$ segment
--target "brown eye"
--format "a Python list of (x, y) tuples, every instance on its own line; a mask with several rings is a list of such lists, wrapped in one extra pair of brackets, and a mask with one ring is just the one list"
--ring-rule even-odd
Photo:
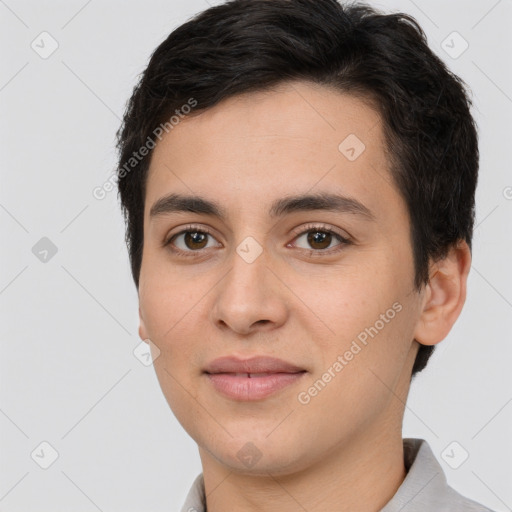
[[(306, 226), (306, 229), (297, 236), (295, 244), (297, 244), (299, 248), (309, 250), (313, 253), (315, 252), (320, 254), (323, 252), (330, 253), (332, 248), (334, 251), (340, 249), (344, 246), (350, 244), (350, 241), (344, 237), (330, 229), (319, 226)], [(306, 239), (302, 246), (298, 243), (304, 236)], [(330, 245), (336, 240), (338, 240), (338, 244)]]
[(310, 231), (307, 236), (307, 240), (311, 247), (315, 249), (327, 249), (332, 241), (332, 234), (330, 233), (319, 231)]
[(197, 256), (202, 250), (213, 246), (208, 242), (215, 240), (211, 233), (204, 228), (200, 229), (193, 227), (188, 227), (188, 228), (170, 237), (163, 245), (173, 252), (179, 255), (190, 256)]
[(184, 233), (184, 242), (187, 248), (194, 250), (200, 249), (204, 248), (207, 242), (208, 234), (203, 232), (198, 232), (200, 231), (194, 232), (189, 231)]

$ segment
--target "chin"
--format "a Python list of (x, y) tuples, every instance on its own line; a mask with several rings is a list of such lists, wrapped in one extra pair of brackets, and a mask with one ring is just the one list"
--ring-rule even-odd
[(267, 435), (272, 429), (267, 429), (252, 437), (246, 434), (236, 435), (231, 438), (226, 434), (220, 444), (218, 438), (211, 438), (205, 443), (200, 443), (208, 448), (206, 453), (213, 456), (219, 463), (237, 473), (257, 476), (280, 475), (291, 474), (306, 468), (311, 464), (311, 453), (303, 439), (290, 439), (289, 433), (284, 430), (280, 437), (275, 431), (268, 438)]

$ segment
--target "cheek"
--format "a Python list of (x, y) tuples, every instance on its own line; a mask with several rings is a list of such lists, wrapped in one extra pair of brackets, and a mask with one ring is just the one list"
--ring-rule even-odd
[(343, 358), (343, 371), (338, 369), (336, 383), (331, 387), (342, 389), (353, 388), (351, 395), (356, 403), (364, 395), (380, 397), (379, 390), (386, 393), (386, 388), (377, 378), (392, 386), (403, 369), (412, 340), (417, 310), (416, 296), (411, 293), (412, 283), (412, 267), (399, 263), (399, 254), (396, 259), (390, 254), (380, 258), (372, 258), (372, 265), (356, 265), (340, 267), (328, 277), (314, 276), (310, 279), (296, 282), (297, 295), (308, 298), (304, 301), (307, 307), (301, 313), (297, 312), (297, 320), (311, 337), (311, 349), (318, 364), (315, 373), (316, 380), (337, 362), (339, 355)]
[(198, 293), (194, 294), (187, 292), (182, 282), (174, 278), (163, 278), (155, 273), (155, 277), (146, 276), (139, 293), (139, 302), (147, 334), (153, 343), (158, 347), (159, 353), (153, 364), (162, 391), (170, 407), (178, 418), (187, 417), (195, 401), (190, 399), (197, 394), (194, 387), (195, 369), (194, 362), (204, 340), (199, 339), (200, 332), (205, 332), (197, 318), (197, 313), (200, 309), (199, 299), (204, 294)]
[(331, 268), (321, 268), (316, 273), (308, 272), (298, 273), (290, 277), (293, 281), (293, 290), (296, 296), (302, 300), (297, 303), (303, 311), (299, 318), (312, 318), (314, 322), (321, 321), (322, 329), (329, 338), (336, 337), (343, 341), (351, 339), (378, 320), (380, 314), (385, 313), (402, 294), (399, 283), (404, 282), (401, 277), (395, 275), (396, 270), (384, 259), (372, 258), (371, 264), (365, 264), (365, 257), (357, 261), (349, 260)]
[[(160, 356), (155, 362), (155, 369), (159, 377), (164, 368), (194, 393), (193, 379), (200, 373), (200, 366), (204, 359), (204, 353), (213, 342), (212, 335), (216, 333), (211, 324), (211, 310), (212, 292), (219, 279), (218, 275), (206, 272), (201, 276), (198, 271), (185, 273), (182, 269), (175, 267), (170, 270), (155, 257), (153, 261), (148, 258), (145, 263), (147, 271), (142, 274), (139, 292), (139, 304), (148, 336), (160, 348)], [(171, 379), (168, 389), (174, 393), (174, 388), (179, 385)]]
[(185, 315), (192, 309), (194, 304), (198, 299), (194, 293), (199, 283), (192, 285), (188, 284), (180, 274), (179, 268), (169, 269), (159, 258), (148, 256), (144, 262), (141, 273), (139, 292), (139, 302), (146, 326), (156, 338), (165, 338)]
[[(356, 431), (373, 422), (378, 417), (385, 418), (388, 406), (400, 407), (401, 403), (397, 396), (401, 394), (397, 387), (403, 375), (412, 338), (412, 333), (407, 306), (400, 301), (400, 306), (390, 307), (374, 314), (364, 314), (369, 319), (362, 328), (354, 323), (343, 326), (340, 321), (338, 335), (322, 341), (321, 356), (322, 364), (317, 365), (315, 373), (307, 384), (301, 389), (305, 394), (301, 395), (302, 404), (309, 400), (308, 405), (299, 405), (299, 410), (319, 424), (318, 428), (322, 428), (327, 439), (338, 438), (343, 431), (343, 437), (348, 438)], [(379, 314), (384, 314), (387, 321), (381, 320)], [(337, 419), (328, 421), (326, 411), (330, 411), (328, 417)]]

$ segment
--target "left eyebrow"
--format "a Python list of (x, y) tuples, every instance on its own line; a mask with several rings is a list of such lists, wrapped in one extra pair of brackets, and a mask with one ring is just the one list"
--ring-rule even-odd
[(301, 211), (323, 210), (344, 213), (357, 214), (369, 220), (375, 221), (376, 217), (372, 211), (362, 203), (354, 198), (324, 192), (326, 193), (320, 193), (308, 195), (291, 196), (280, 199), (274, 202), (271, 207), (269, 212), (271, 217), (277, 217), (294, 212)]
[[(362, 203), (355, 199), (350, 197), (325, 192), (322, 193), (292, 196), (288, 196), (277, 200), (272, 203), (269, 213), (271, 218), (277, 218), (295, 212), (321, 210), (355, 214), (371, 221), (377, 220), (374, 213)], [(149, 213), (150, 219), (170, 213), (181, 212), (187, 212), (215, 216), (225, 221), (228, 217), (226, 209), (218, 203), (199, 196), (187, 196), (173, 193), (158, 199), (152, 206)]]

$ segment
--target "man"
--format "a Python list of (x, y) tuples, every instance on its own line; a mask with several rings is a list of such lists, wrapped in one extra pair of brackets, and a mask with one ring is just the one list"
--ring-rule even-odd
[(363, 5), (342, 5), (332, 0), (234, 0), (207, 10), (175, 30), (155, 51), (129, 103), (118, 137), (120, 153), (118, 187), (127, 225), (127, 239), (134, 281), (139, 293), (140, 337), (149, 343), (161, 388), (175, 416), (198, 445), (203, 469), (190, 490), (182, 511), (445, 511), (490, 510), (448, 488), (442, 470), (424, 439), (402, 439), (403, 412), (412, 376), (424, 368), (435, 345), (445, 338), (462, 310), (470, 264), (478, 165), (477, 135), (463, 83), (428, 49), (423, 32), (413, 19), (403, 14), (385, 15)]

